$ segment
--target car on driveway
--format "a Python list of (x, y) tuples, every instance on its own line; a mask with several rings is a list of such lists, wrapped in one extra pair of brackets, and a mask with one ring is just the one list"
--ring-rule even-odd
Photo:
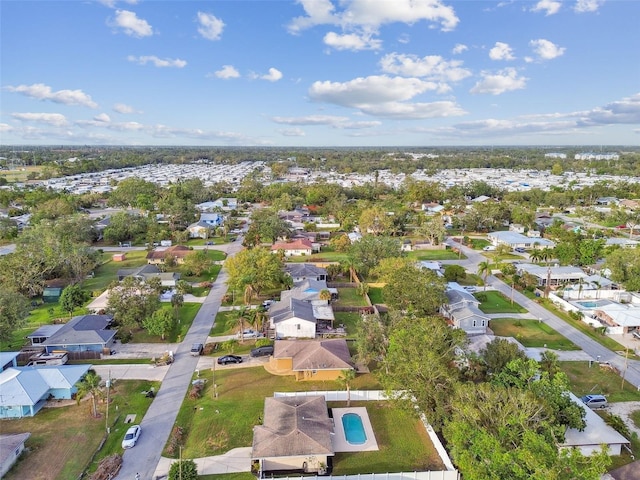
[(483, 249), (483, 251), (495, 251), (496, 249), (496, 247), (492, 245), (488, 245), (490, 246), (485, 246)]
[(470, 293), (473, 293), (477, 291), (477, 288), (474, 286), (466, 286), (465, 285), (464, 290)]
[(237, 337), (246, 339), (251, 338), (257, 338), (261, 336), (260, 332), (251, 329), (247, 329), (242, 332), (238, 332)]
[(138, 425), (133, 425), (128, 429), (122, 442), (122, 448), (126, 449), (131, 448), (135, 446), (138, 440), (141, 433), (141, 427)]
[(224, 355), (226, 356), (222, 356), (217, 359), (217, 363), (220, 365), (226, 365), (232, 363), (236, 364), (238, 363), (242, 363), (243, 360), (242, 357), (235, 355)]
[(589, 394), (591, 395), (586, 395), (581, 398), (581, 401), (587, 406), (592, 409), (603, 408), (607, 408), (608, 404), (607, 398), (603, 395), (599, 394)]
[(274, 354), (274, 347), (269, 345), (265, 346), (263, 346), (252, 349), (250, 353), (251, 357), (269, 356)]
[(199, 356), (203, 354), (203, 352), (204, 348), (202, 343), (197, 343), (193, 344), (191, 349), (190, 352), (192, 356)]

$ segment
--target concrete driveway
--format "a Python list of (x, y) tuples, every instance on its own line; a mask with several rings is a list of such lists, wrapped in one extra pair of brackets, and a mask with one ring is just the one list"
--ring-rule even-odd
[(122, 380), (140, 380), (163, 381), (170, 367), (168, 366), (160, 366), (133, 364), (125, 365), (95, 365), (92, 367), (100, 376), (104, 380), (110, 377), (113, 381)]

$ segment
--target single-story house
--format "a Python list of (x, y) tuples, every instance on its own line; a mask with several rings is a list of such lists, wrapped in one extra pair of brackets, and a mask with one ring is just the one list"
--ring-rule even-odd
[(88, 314), (74, 317), (60, 328), (42, 343), (40, 344), (45, 347), (47, 353), (52, 353), (55, 351), (91, 351), (100, 352), (110, 349), (114, 342), (117, 330), (111, 328), (113, 317), (109, 315)]
[(324, 396), (293, 396), (289, 397), (270, 397), (265, 399), (263, 425), (254, 426), (251, 459), (259, 463), (259, 479), (271, 472), (303, 473), (316, 472), (324, 473), (330, 457), (334, 456), (332, 437), (334, 430), (333, 424), (329, 416)]
[(286, 263), (284, 268), (286, 273), (292, 278), (294, 285), (302, 282), (308, 280), (327, 281), (327, 270), (310, 263)]
[(453, 288), (449, 288), (445, 293), (449, 302), (444, 304), (440, 307), (440, 313), (446, 318), (452, 327), (461, 329), (469, 335), (483, 335), (487, 333), (490, 317), (483, 313), (478, 306), (480, 303), (473, 295), (461, 289)]
[(568, 266), (544, 266), (532, 264), (517, 264), (517, 270), (519, 275), (526, 273), (530, 274), (537, 278), (538, 286), (545, 287), (548, 279), (550, 286), (555, 286), (584, 282), (588, 276), (581, 268)]
[(272, 305), (269, 311), (269, 319), (270, 329), (274, 331), (276, 338), (315, 338), (317, 321), (314, 315), (312, 304), (306, 301), (290, 298), (286, 300), (278, 302)]
[(605, 246), (618, 246), (622, 248), (636, 248), (640, 242), (626, 238), (621, 238), (614, 237), (606, 239)]
[(312, 242), (306, 239), (299, 239), (289, 242), (278, 242), (274, 243), (271, 247), (271, 251), (274, 252), (283, 251), (286, 257), (291, 256), (298, 256), (311, 255), (313, 252), (313, 247)]
[(77, 391), (76, 385), (92, 366), (88, 365), (69, 365), (10, 368), (0, 373), (0, 412), (0, 418), (19, 418), (33, 416), (41, 409), (49, 398), (58, 399), (70, 399)]
[(20, 354), (20, 352), (0, 352), (0, 371), (3, 371), (11, 367), (17, 367), (17, 358)]
[(275, 342), (273, 355), (270, 360), (270, 366), (276, 371), (293, 375), (297, 381), (308, 380), (335, 380), (339, 378), (344, 370), (350, 370), (354, 369), (347, 343), (345, 339), (326, 339), (324, 340), (279, 340)]
[(211, 211), (215, 209), (220, 209), (226, 211), (234, 210), (238, 208), (237, 198), (222, 197), (214, 201), (209, 201), (198, 204), (196, 206), (197, 209), (202, 212)]
[(26, 337), (30, 342), (32, 346), (39, 346), (64, 326), (63, 324), (54, 324), (52, 325), (44, 325), (40, 327)]
[(505, 245), (509, 246), (511, 249), (520, 248), (529, 249), (550, 247), (551, 248), (555, 247), (555, 243), (547, 239), (541, 238), (532, 238), (517, 232), (509, 231), (496, 231), (487, 234), (487, 238), (494, 246)]
[(164, 264), (167, 258), (173, 258), (175, 262), (179, 264), (184, 263), (185, 257), (193, 252), (189, 247), (178, 245), (160, 249), (155, 249), (147, 254), (146, 258), (149, 264)]
[(206, 223), (198, 221), (189, 225), (186, 230), (189, 232), (189, 238), (199, 238), (206, 239), (211, 236), (212, 227)]
[(586, 413), (585, 418), (586, 426), (583, 432), (573, 428), (566, 429), (564, 443), (560, 445), (560, 448), (578, 448), (583, 455), (588, 455), (600, 451), (602, 445), (608, 446), (608, 455), (620, 455), (622, 445), (629, 445), (630, 441), (620, 434), (613, 428), (607, 425), (603, 419), (590, 408), (583, 404), (577, 396), (569, 392), (571, 399), (581, 407)]
[(5, 474), (9, 471), (24, 449), (26, 440), (32, 435), (28, 433), (10, 434), (6, 434), (0, 435), (0, 478), (3, 478)]
[(607, 334), (620, 334), (631, 333), (636, 331), (640, 331), (640, 306), (631, 304), (610, 303), (602, 306), (595, 307), (594, 312), (594, 316), (602, 323), (607, 325)]
[(161, 272), (159, 268), (154, 264), (148, 264), (137, 268), (123, 269), (119, 269), (117, 272), (118, 281), (122, 281), (126, 277), (132, 276), (141, 281), (147, 282), (152, 278), (160, 278), (162, 286), (171, 287), (175, 287), (179, 279), (180, 281), (181, 274), (177, 272)]

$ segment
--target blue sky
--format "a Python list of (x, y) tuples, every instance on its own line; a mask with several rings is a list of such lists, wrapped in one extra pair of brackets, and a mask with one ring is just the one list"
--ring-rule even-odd
[(0, 4), (0, 143), (5, 144), (75, 145), (383, 146), (492, 145), (640, 145), (640, 2), (633, 0), (522, 1), (364, 0), (147, 1), (143, 0), (58, 1), (2, 0)]

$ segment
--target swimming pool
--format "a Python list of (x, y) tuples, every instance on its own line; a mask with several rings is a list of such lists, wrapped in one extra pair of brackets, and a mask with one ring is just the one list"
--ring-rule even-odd
[(346, 439), (348, 443), (356, 445), (364, 444), (367, 439), (362, 419), (357, 413), (347, 413), (342, 416), (342, 423), (344, 430)]
[(591, 309), (601, 307), (610, 303), (612, 303), (610, 301), (606, 300), (597, 300), (593, 301), (580, 301), (574, 302), (584, 308)]

